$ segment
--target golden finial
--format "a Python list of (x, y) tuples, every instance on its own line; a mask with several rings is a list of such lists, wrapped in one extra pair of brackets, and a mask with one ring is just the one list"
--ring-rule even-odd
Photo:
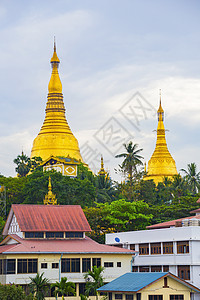
[(144, 168), (144, 172), (146, 173), (147, 172), (146, 163), (145, 161)]
[(98, 173), (100, 175), (104, 175), (105, 176), (107, 174), (104, 168), (103, 156), (101, 154), (101, 168)]
[(158, 116), (158, 120), (162, 120), (163, 122), (164, 118), (164, 111), (161, 104), (161, 88), (159, 93), (160, 95), (160, 102), (159, 107), (157, 112)]
[(55, 35), (54, 38), (54, 52), (56, 52), (56, 44)]
[(51, 177), (49, 176), (48, 192), (45, 196), (45, 199), (43, 200), (45, 205), (57, 205), (57, 202), (56, 195), (52, 193)]

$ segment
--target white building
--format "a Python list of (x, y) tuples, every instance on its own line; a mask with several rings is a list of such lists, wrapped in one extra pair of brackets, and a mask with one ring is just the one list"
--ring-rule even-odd
[(137, 251), (137, 255), (134, 260), (132, 270), (134, 272), (170, 272), (179, 277), (200, 288), (200, 222), (200, 209), (193, 211), (197, 215), (191, 217), (153, 225), (148, 227), (149, 230), (115, 233), (106, 235), (106, 244), (113, 245)]

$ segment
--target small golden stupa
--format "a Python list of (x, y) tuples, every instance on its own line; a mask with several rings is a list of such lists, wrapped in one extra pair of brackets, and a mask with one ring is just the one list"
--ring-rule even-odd
[(49, 176), (48, 192), (45, 196), (45, 199), (43, 201), (45, 205), (57, 205), (57, 202), (56, 195), (52, 193), (51, 177)]
[(103, 156), (101, 156), (101, 167), (98, 173), (98, 175), (106, 176), (107, 174), (107, 173), (104, 168), (104, 165)]
[(59, 76), (58, 69), (60, 61), (57, 55), (56, 50), (56, 45), (54, 40), (54, 52), (50, 62), (52, 66), (52, 72), (50, 80), (48, 87), (48, 94), (46, 108), (46, 114), (44, 122), (38, 135), (34, 140), (32, 149), (31, 154), (31, 158), (36, 156), (41, 157), (43, 161), (47, 160), (50, 156), (59, 157), (68, 157), (77, 160), (77, 162), (83, 162), (80, 152), (79, 146), (77, 140), (73, 134), (67, 122), (65, 114), (65, 109), (63, 99), (62, 88), (62, 84)]
[(173, 176), (178, 174), (176, 167), (175, 161), (172, 157), (167, 147), (167, 145), (165, 135), (165, 129), (163, 121), (164, 121), (164, 111), (161, 104), (161, 94), (160, 96), (160, 103), (159, 108), (157, 112), (158, 118), (157, 137), (156, 146), (151, 158), (148, 163), (147, 173), (148, 174), (143, 177), (144, 180), (148, 180), (153, 179), (156, 184), (163, 181), (165, 177), (172, 178)]

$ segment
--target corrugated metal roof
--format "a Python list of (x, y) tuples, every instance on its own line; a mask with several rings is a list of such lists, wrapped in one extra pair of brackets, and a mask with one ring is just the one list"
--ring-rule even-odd
[(128, 292), (137, 292), (145, 287), (150, 284), (166, 275), (167, 273), (160, 272), (146, 273), (137, 273), (133, 272), (135, 273), (127, 273), (114, 280), (109, 283), (98, 289), (100, 291), (105, 291)]
[[(14, 244), (4, 245), (0, 246), (0, 253), (5, 254), (22, 253), (66, 253), (70, 254), (77, 253), (93, 253), (98, 254), (96, 253), (119, 254), (125, 254), (134, 255), (135, 251), (125, 249), (112, 246), (104, 245), (105, 244), (100, 244), (87, 237), (83, 239), (66, 239), (68, 240), (62, 239), (58, 240), (56, 239), (52, 239), (47, 240), (47, 239), (42, 240), (38, 239), (23, 239), (15, 235), (9, 235), (11, 239), (12, 239), (18, 242), (18, 244)], [(7, 238), (1, 243), (7, 242)], [(130, 259), (131, 261), (131, 256)]]
[[(148, 229), (153, 229), (164, 228), (168, 228), (172, 226), (175, 226), (175, 224), (177, 221), (181, 221), (187, 219), (200, 219), (200, 215), (194, 215), (196, 216), (191, 216), (183, 218), (170, 221), (165, 222), (152, 225), (145, 227)], [(197, 210), (192, 212), (200, 212), (200, 209), (199, 211)]]
[[(91, 231), (89, 224), (82, 210), (81, 206), (77, 205), (33, 205), (13, 204), (11, 208), (15, 215), (20, 228), (22, 232), (27, 231), (27, 232), (36, 231), (53, 231), (57, 232), (62, 231), (68, 231), (87, 232)], [(11, 220), (11, 215), (7, 220), (4, 229), (3, 234), (7, 236), (8, 232), (9, 223)]]
[(194, 291), (198, 293), (200, 293), (200, 289), (189, 283), (170, 273), (158, 272), (153, 272), (151, 273), (127, 273), (114, 280), (98, 289), (98, 291), (107, 292), (130, 292), (135, 293), (150, 285), (156, 281), (161, 279), (162, 277), (166, 277), (166, 276), (170, 277), (186, 286)]

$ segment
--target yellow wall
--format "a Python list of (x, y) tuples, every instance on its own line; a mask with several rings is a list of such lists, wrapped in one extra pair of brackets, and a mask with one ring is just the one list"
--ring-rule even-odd
[[(163, 300), (168, 300), (170, 299), (170, 295), (184, 295), (184, 300), (190, 300), (190, 294), (192, 291), (191, 289), (173, 279), (168, 277), (167, 279), (169, 288), (163, 288), (164, 284), (164, 280), (163, 278), (152, 284), (140, 291), (138, 292), (141, 293), (141, 300), (147, 300), (149, 299), (149, 295), (163, 295)], [(112, 293), (112, 299), (115, 300), (115, 294), (117, 293)], [(125, 294), (127, 293), (123, 293), (123, 300), (125, 300)], [(134, 294), (134, 300), (136, 300), (136, 294)]]

